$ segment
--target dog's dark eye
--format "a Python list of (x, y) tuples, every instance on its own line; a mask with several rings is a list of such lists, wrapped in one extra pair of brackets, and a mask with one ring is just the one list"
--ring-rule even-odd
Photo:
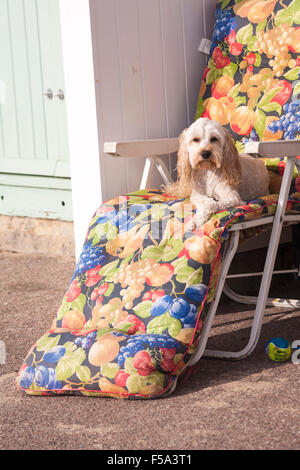
[(217, 142), (219, 140), (215, 137), (212, 137), (210, 141), (211, 141), (211, 143)]
[(200, 139), (199, 138), (195, 138), (194, 137), (193, 142), (198, 143), (200, 142)]

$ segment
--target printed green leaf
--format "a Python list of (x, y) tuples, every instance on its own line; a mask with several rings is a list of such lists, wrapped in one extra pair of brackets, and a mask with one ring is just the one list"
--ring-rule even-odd
[(181, 268), (187, 267), (188, 261), (186, 256), (185, 255), (175, 260), (171, 263), (174, 268), (174, 273), (177, 275)]
[(81, 312), (83, 312), (85, 304), (86, 304), (86, 297), (82, 292), (75, 300), (71, 302), (70, 307), (71, 310), (77, 310)]
[(291, 25), (294, 23), (296, 24), (300, 24), (300, 0), (294, 0), (287, 8), (279, 10), (276, 15), (275, 18), (275, 25), (277, 26), (281, 24), (288, 23)]
[(106, 236), (107, 240), (111, 240), (116, 238), (116, 236), (118, 233), (118, 231), (117, 227), (110, 222), (107, 223), (107, 227)]
[(240, 87), (242, 85), (238, 84), (234, 86), (229, 90), (228, 95), (228, 96), (234, 98), (232, 99), (236, 99), (239, 93)]
[(280, 104), (276, 102), (272, 102), (260, 107), (262, 108), (261, 109), (266, 112), (271, 112), (276, 111), (280, 116), (282, 109), (282, 108)]
[(116, 260), (102, 267), (99, 272), (101, 276), (107, 276), (108, 274), (116, 269), (119, 263), (119, 260)]
[(189, 287), (194, 284), (201, 284), (203, 279), (203, 269), (204, 268), (200, 267), (191, 274), (188, 278), (186, 282), (186, 288)]
[(222, 75), (222, 69), (220, 69), (212, 68), (208, 73), (206, 77), (206, 82), (208, 85), (211, 84)]
[(182, 251), (183, 247), (183, 243), (181, 239), (177, 239), (171, 238), (164, 244), (162, 257), (162, 261), (167, 262), (171, 261), (172, 260), (177, 257), (180, 252)]
[(156, 317), (151, 320), (147, 326), (147, 333), (150, 334), (162, 334), (164, 330), (168, 328), (169, 323), (168, 318), (169, 317), (168, 313), (163, 313), (165, 314)]
[(93, 246), (99, 243), (106, 233), (106, 224), (101, 224), (99, 223), (90, 231), (88, 239), (89, 239), (93, 238), (92, 243)]
[(119, 370), (119, 366), (117, 364), (113, 363), (108, 363), (106, 364), (102, 364), (101, 367), (101, 372), (102, 376), (106, 377), (110, 379), (114, 379), (116, 375)]
[(162, 247), (150, 246), (146, 248), (145, 248), (141, 257), (141, 259), (153, 259), (156, 261), (160, 261), (162, 257), (163, 253), (163, 249)]
[(241, 44), (247, 44), (247, 43), (253, 35), (253, 27), (251, 23), (249, 23), (249, 24), (239, 30), (236, 36), (236, 40)]
[(262, 22), (257, 24), (256, 31), (256, 35), (259, 32), (264, 30), (267, 23), (267, 20), (265, 20)]
[(191, 276), (194, 274), (195, 270), (195, 269), (187, 265), (178, 270), (176, 277), (176, 281), (181, 283), (185, 284), (190, 277)]
[(259, 67), (260, 67), (262, 59), (260, 54), (259, 53), (255, 53), (256, 59), (254, 63), (254, 66)]
[(255, 36), (250, 37), (247, 41), (247, 47), (249, 51), (255, 52), (257, 49), (256, 45), (257, 41), (257, 37)]
[(293, 96), (297, 96), (300, 92), (300, 81), (298, 82), (297, 82), (294, 88), (293, 92)]
[(168, 328), (168, 334), (169, 332), (170, 336), (175, 337), (179, 334), (182, 328), (181, 322), (177, 319), (173, 318), (171, 315), (167, 314)]
[(233, 78), (238, 68), (237, 64), (236, 64), (232, 62), (231, 63), (224, 67), (223, 70), (222, 75), (224, 75), (229, 76)]
[(198, 103), (197, 102), (197, 107), (195, 119), (197, 119), (201, 117), (205, 109), (203, 105), (203, 98), (199, 96)]
[(70, 303), (66, 301), (66, 296), (64, 296), (64, 298), (60, 307), (57, 314), (57, 319), (58, 321), (61, 320), (70, 309)]
[(42, 351), (46, 352), (48, 351), (57, 345), (60, 339), (61, 335), (59, 335), (55, 337), (49, 337), (48, 334), (47, 335), (40, 338), (37, 342), (36, 347), (37, 351)]
[(77, 366), (75, 370), (76, 374), (80, 381), (85, 382), (89, 381), (90, 377), (91, 377), (91, 373), (90, 369), (86, 366)]
[(158, 371), (155, 371), (149, 375), (145, 377), (147, 382), (147, 383), (155, 385), (154, 384), (160, 385), (162, 388), (164, 381), (165, 375)]
[(141, 318), (146, 318), (150, 316), (151, 315), (150, 311), (153, 304), (152, 301), (143, 301), (135, 306), (133, 309), (136, 315), (137, 315)]
[(266, 124), (266, 116), (264, 112), (262, 110), (258, 109), (255, 112), (255, 120), (254, 127), (260, 139), (262, 139), (263, 134), (265, 130)]
[(234, 101), (237, 108), (238, 106), (246, 104), (246, 97), (244, 96), (239, 96), (234, 99)]
[(126, 382), (126, 386), (129, 392), (130, 393), (134, 394), (139, 393), (140, 390), (145, 386), (146, 386), (146, 378), (142, 376), (141, 376), (137, 373), (134, 374), (129, 377), (128, 377)]
[(209, 69), (211, 69), (215, 68), (215, 64), (213, 59), (212, 56), (209, 60), (207, 65)]
[(76, 368), (72, 362), (67, 360), (64, 358), (59, 360), (55, 370), (57, 380), (59, 381), (63, 381), (67, 379), (72, 376), (75, 372)]
[(82, 363), (86, 357), (85, 351), (81, 348), (77, 348), (75, 351), (69, 353), (69, 354), (65, 353), (65, 354), (58, 362), (55, 370), (56, 374), (57, 380), (62, 381), (66, 380), (74, 374), (76, 370)]
[(229, 4), (230, 0), (222, 0), (221, 8), (224, 9), (225, 9), (228, 4)]
[(125, 321), (125, 320), (118, 323), (118, 331), (125, 332), (123, 333), (128, 333), (128, 332), (133, 325), (133, 322)]
[(154, 204), (152, 208), (151, 209), (151, 218), (154, 220), (160, 220), (162, 219), (164, 215), (166, 210), (168, 209), (168, 205), (166, 204)]
[(261, 108), (270, 102), (278, 92), (282, 90), (283, 87), (281, 86), (277, 87), (275, 87), (263, 95), (262, 99), (258, 102), (257, 106)]
[(125, 360), (124, 368), (125, 372), (131, 375), (136, 373), (136, 370), (134, 366), (133, 365), (133, 357), (127, 357)]
[(291, 81), (297, 80), (299, 75), (300, 69), (300, 67), (299, 66), (292, 69), (290, 70), (286, 73), (284, 75), (285, 78)]

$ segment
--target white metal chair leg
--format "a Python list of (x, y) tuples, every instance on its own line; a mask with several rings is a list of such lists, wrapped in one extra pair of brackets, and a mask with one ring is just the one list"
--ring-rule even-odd
[(235, 254), (238, 247), (239, 239), (239, 232), (232, 232), (230, 237), (229, 244), (224, 257), (215, 294), (214, 300), (211, 305), (208, 313), (205, 319), (204, 325), (198, 340), (199, 347), (197, 348), (195, 353), (189, 364), (189, 366), (193, 365), (200, 359), (204, 352), (208, 339), (211, 328), (216, 312), (228, 271), (230, 267), (233, 258)]
[(211, 357), (237, 359), (241, 359), (249, 355), (254, 349), (258, 341), (262, 325), (269, 290), (277, 252), (282, 228), (284, 215), (288, 197), (296, 157), (288, 158), (284, 173), (280, 193), (278, 199), (278, 203), (271, 234), (270, 242), (265, 263), (264, 271), (257, 300), (257, 304), (252, 325), (250, 337), (249, 341), (245, 348), (238, 352), (220, 351), (206, 349), (203, 356)]
[[(257, 305), (258, 297), (239, 294), (234, 291), (229, 287), (228, 283), (225, 282), (223, 292), (227, 297), (236, 302), (249, 305)], [(300, 300), (296, 299), (267, 298), (266, 306), (274, 307), (295, 308), (300, 308)]]

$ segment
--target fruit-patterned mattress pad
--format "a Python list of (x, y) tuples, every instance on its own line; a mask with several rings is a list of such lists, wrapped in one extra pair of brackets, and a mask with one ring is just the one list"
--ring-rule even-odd
[[(253, 218), (274, 213), (277, 203), (277, 195), (273, 194), (251, 201), (247, 205), (226, 210), (216, 214), (203, 226), (193, 231), (186, 229), (195, 209), (188, 200), (175, 200), (161, 191), (150, 190), (136, 192), (107, 201), (95, 213), (90, 223), (83, 250), (65, 295), (50, 329), (32, 345), (15, 381), (20, 390), (32, 395), (63, 395), (110, 396), (124, 398), (149, 398), (166, 396), (175, 389), (178, 378), (189, 364), (197, 346), (201, 330), (214, 295), (222, 260), (224, 248), (232, 224)], [(287, 210), (300, 211), (300, 179), (295, 170)], [(271, 186), (276, 189), (280, 182), (284, 161), (278, 159), (267, 162), (271, 169)]]

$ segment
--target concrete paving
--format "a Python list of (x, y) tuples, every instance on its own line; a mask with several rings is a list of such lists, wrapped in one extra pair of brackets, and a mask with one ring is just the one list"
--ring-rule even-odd
[[(15, 377), (30, 347), (50, 326), (65, 292), (75, 266), (74, 257), (0, 252), (0, 340), (6, 344), (6, 363), (0, 367), (0, 449), (53, 449), (65, 450), (80, 449), (127, 450), (188, 450), (215, 449), (219, 450), (258, 449), (275, 450), (284, 449), (295, 450), (300, 448), (300, 365), (293, 364), (291, 360), (281, 364), (270, 361), (264, 351), (265, 343), (272, 338), (282, 336), (291, 342), (300, 338), (300, 310), (268, 308), (259, 344), (250, 357), (238, 362), (210, 359), (201, 359), (188, 379), (179, 383), (175, 392), (168, 398), (145, 401), (131, 401), (108, 398), (64, 397), (33, 397), (22, 394), (14, 385)], [(209, 348), (239, 350), (246, 344), (253, 312), (248, 307), (233, 303), (224, 298), (211, 333)], [(299, 283), (288, 282), (289, 291), (299, 298)], [(286, 291), (288, 287), (281, 283), (282, 290)]]

